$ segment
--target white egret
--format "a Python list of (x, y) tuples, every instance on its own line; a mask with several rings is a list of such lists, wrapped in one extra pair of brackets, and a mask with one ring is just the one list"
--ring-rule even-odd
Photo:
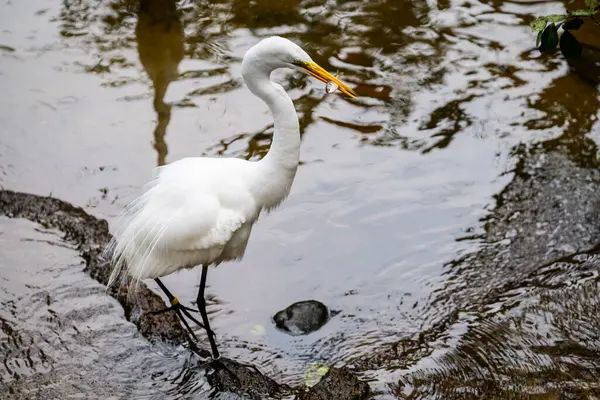
[[(274, 119), (274, 132), (271, 146), (267, 154), (259, 161), (250, 161), (234, 158), (192, 157), (182, 159), (165, 166), (158, 167), (145, 192), (125, 209), (118, 221), (118, 226), (108, 250), (112, 255), (113, 270), (109, 280), (109, 287), (125, 272), (135, 280), (154, 279), (166, 294), (171, 304), (167, 310), (174, 310), (190, 332), (195, 337), (182, 313), (205, 329), (211, 346), (212, 358), (217, 361), (220, 357), (208, 319), (204, 296), (208, 267), (230, 260), (242, 259), (253, 224), (262, 212), (275, 208), (288, 196), (299, 162), (300, 139), (299, 122), (293, 103), (282, 86), (271, 81), (270, 74), (278, 68), (291, 68), (307, 73), (323, 82), (334, 82), (341, 92), (351, 97), (357, 96), (353, 90), (314, 62), (306, 52), (289, 40), (275, 36), (264, 39), (247, 51), (242, 61), (242, 75), (249, 90), (267, 104)], [(169, 292), (159, 278), (184, 268), (192, 268), (199, 265), (203, 266), (197, 300), (202, 323), (195, 320), (188, 311), (197, 311), (181, 305), (176, 297)]]

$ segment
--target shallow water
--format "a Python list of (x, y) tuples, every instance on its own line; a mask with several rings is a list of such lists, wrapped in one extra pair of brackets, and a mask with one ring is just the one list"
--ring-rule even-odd
[[(523, 157), (519, 144), (561, 143), (575, 163), (585, 163), (599, 139), (597, 88), (572, 71), (560, 57), (542, 57), (533, 48), (535, 38), (526, 24), (536, 15), (564, 10), (559, 2), (395, 1), (364, 2), (260, 1), (251, 2), (145, 1), (139, 12), (135, 1), (63, 1), (34, 0), (0, 4), (0, 127), (0, 184), (6, 188), (58, 197), (110, 222), (151, 176), (152, 168), (187, 156), (218, 155), (258, 158), (267, 150), (272, 128), (267, 108), (245, 88), (239, 72), (243, 52), (263, 37), (276, 34), (296, 40), (324, 68), (340, 74), (361, 96), (353, 100), (325, 93), (325, 85), (298, 74), (278, 70), (274, 77), (288, 89), (297, 107), (303, 131), (302, 161), (290, 196), (279, 209), (256, 223), (244, 260), (211, 270), (209, 283), (211, 321), (226, 354), (254, 363), (283, 383), (301, 383), (308, 363), (355, 364), (384, 398), (400, 394), (392, 383), (409, 373), (408, 364), (434, 366), (441, 354), (458, 346), (468, 324), (444, 325), (450, 314), (467, 310), (476, 319), (482, 310), (468, 307), (460, 293), (482, 271), (475, 269), (464, 276), (447, 265), (482, 249), (486, 220), (499, 205), (496, 197), (515, 177), (515, 168)], [(60, 393), (94, 392), (100, 398), (132, 394), (143, 398), (155, 396), (158, 387), (173, 399), (190, 392), (156, 378), (185, 367), (185, 355), (174, 349), (157, 349), (138, 337), (116, 302), (83, 273), (75, 251), (51, 233), (37, 231), (35, 225), (22, 221), (2, 220), (2, 321), (0, 382), (24, 394), (23, 383), (33, 375)], [(315, 334), (292, 338), (274, 329), (270, 316), (294, 302), (314, 298), (342, 312)], [(186, 303), (195, 300), (199, 271), (187, 271), (165, 278), (164, 283)], [(423, 350), (397, 363), (379, 355), (392, 345), (424, 336)], [(90, 335), (84, 339), (59, 323), (43, 302), (45, 297), (61, 299), (58, 313), (73, 326), (85, 326)], [(72, 375), (63, 371), (80, 371), (81, 387), (52, 377)], [(515, 273), (499, 267), (490, 287)], [(595, 245), (593, 234), (569, 252)], [(266, 335), (253, 335), (255, 324), (266, 327)], [(472, 291), (485, 294), (490, 289), (483, 285)], [(435, 341), (424, 334), (436, 330)], [(40, 336), (52, 342), (41, 346)], [(594, 35), (583, 27), (583, 37)]]

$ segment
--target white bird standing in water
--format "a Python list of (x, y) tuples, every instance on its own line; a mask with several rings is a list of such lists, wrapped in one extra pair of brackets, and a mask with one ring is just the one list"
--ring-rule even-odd
[[(193, 337), (195, 337), (182, 313), (207, 331), (213, 360), (218, 360), (220, 356), (209, 324), (204, 296), (208, 267), (229, 260), (242, 259), (253, 224), (263, 210), (267, 211), (276, 207), (288, 196), (298, 166), (301, 141), (298, 118), (292, 101), (282, 86), (271, 81), (270, 74), (278, 68), (291, 68), (307, 73), (324, 82), (334, 82), (341, 92), (351, 97), (357, 96), (352, 89), (315, 63), (307, 53), (291, 41), (277, 36), (264, 39), (247, 51), (242, 61), (242, 75), (249, 90), (267, 104), (274, 119), (274, 132), (271, 146), (266, 156), (257, 162), (233, 158), (194, 157), (182, 159), (156, 169), (155, 177), (149, 184), (144, 194), (130, 204), (119, 219), (119, 224), (108, 250), (112, 255), (113, 269), (109, 281), (109, 287), (125, 272), (135, 280), (154, 279), (166, 294), (171, 304), (167, 310), (175, 311)], [(180, 304), (177, 298), (170, 293), (159, 278), (184, 268), (192, 268), (199, 265), (203, 266), (197, 301), (202, 323), (194, 319), (188, 311), (197, 311)]]

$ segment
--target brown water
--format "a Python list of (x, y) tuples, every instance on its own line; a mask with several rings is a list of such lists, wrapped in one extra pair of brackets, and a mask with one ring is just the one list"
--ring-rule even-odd
[[(211, 320), (226, 355), (254, 363), (281, 382), (300, 383), (310, 362), (356, 366), (383, 398), (407, 395), (395, 382), (409, 380), (417, 398), (459, 392), (466, 383), (428, 376), (424, 371), (474, 379), (469, 371), (479, 371), (464, 359), (454, 362), (446, 354), (472, 340), (483, 349), (481, 334), (507, 344), (515, 353), (500, 351), (493, 357), (528, 365), (535, 371), (543, 362), (518, 350), (534, 339), (499, 328), (508, 321), (483, 321), (478, 342), (467, 328), (472, 321), (485, 319), (489, 300), (481, 300), (482, 309), (469, 309), (467, 299), (503, 286), (515, 271), (498, 267), (482, 285), (477, 279), (485, 269), (448, 267), (481, 249), (486, 219), (497, 206), (496, 197), (514, 178), (523, 155), (518, 145), (557, 141), (572, 150), (570, 161), (582, 165), (600, 140), (597, 89), (571, 70), (560, 57), (545, 58), (532, 48), (535, 39), (527, 24), (536, 15), (564, 10), (560, 2), (474, 1), (220, 1), (145, 1), (139, 12), (136, 1), (67, 1), (29, 0), (0, 4), (0, 184), (6, 188), (58, 197), (110, 222), (150, 177), (153, 167), (188, 156), (219, 155), (258, 158), (267, 151), (273, 127), (266, 106), (246, 89), (239, 73), (243, 53), (263, 37), (276, 34), (296, 40), (322, 67), (340, 74), (360, 94), (356, 100), (325, 94), (324, 84), (284, 70), (274, 75), (288, 90), (297, 107), (303, 132), (302, 162), (290, 196), (282, 207), (256, 224), (244, 260), (210, 271)], [(187, 369), (185, 351), (148, 344), (123, 317), (119, 304), (83, 273), (77, 254), (54, 233), (42, 231), (27, 221), (1, 220), (0, 319), (0, 382), (17, 397), (32, 398), (32, 393), (51, 393), (54, 399), (85, 393), (85, 398), (190, 398), (194, 392), (203, 399), (201, 380), (183, 381), (179, 373)], [(342, 312), (318, 332), (304, 337), (291, 337), (275, 330), (269, 318), (295, 300), (317, 299)], [(185, 302), (194, 301), (199, 271), (187, 271), (165, 278), (165, 284)], [(504, 377), (507, 368), (498, 361), (486, 363), (485, 384)], [(590, 367), (577, 381), (594, 382), (596, 369)], [(511, 337), (516, 343), (485, 330), (487, 324)], [(588, 305), (596, 288), (587, 288), (580, 304)], [(583, 249), (597, 243), (590, 237), (577, 243)], [(589, 349), (593, 333), (577, 340)], [(252, 334), (255, 324), (266, 327), (265, 335)], [(444, 382), (432, 389), (418, 380)], [(449, 324), (449, 315), (466, 314)], [(390, 343), (399, 357), (387, 355)], [(414, 350), (397, 350), (414, 342)], [(584, 29), (584, 38), (598, 32)]]

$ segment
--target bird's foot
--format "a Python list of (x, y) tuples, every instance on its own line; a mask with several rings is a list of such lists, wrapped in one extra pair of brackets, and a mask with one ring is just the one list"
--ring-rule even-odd
[[(220, 369), (226, 371), (233, 379), (237, 381), (239, 387), (241, 387), (241, 381), (237, 375), (224, 363), (220, 353), (217, 353), (216, 357), (207, 350), (201, 349), (196, 345), (196, 343), (190, 340), (189, 344), (192, 351), (200, 357), (205, 359), (210, 358), (210, 360), (204, 362), (198, 365), (197, 368), (202, 369), (208, 367), (212, 367), (215, 371)], [(240, 365), (246, 365), (240, 363)]]
[(216, 371), (222, 370), (226, 372), (232, 379), (236, 381), (238, 388), (242, 388), (242, 383), (238, 376), (228, 367), (220, 356), (217, 358), (211, 358), (211, 360), (204, 363), (199, 366), (201, 368), (211, 367)]
[[(204, 358), (209, 358), (210, 356), (211, 360), (201, 364), (201, 367), (212, 366), (220, 367), (224, 369), (233, 377), (239, 382), (241, 383), (238, 377), (223, 363), (222, 358), (220, 354), (215, 358), (209, 351), (200, 349), (194, 345), (192, 345), (192, 350), (198, 355)], [(254, 370), (258, 374), (262, 375), (261, 371), (254, 365), (252, 364), (243, 363), (239, 361), (235, 361), (236, 364), (243, 367)]]

